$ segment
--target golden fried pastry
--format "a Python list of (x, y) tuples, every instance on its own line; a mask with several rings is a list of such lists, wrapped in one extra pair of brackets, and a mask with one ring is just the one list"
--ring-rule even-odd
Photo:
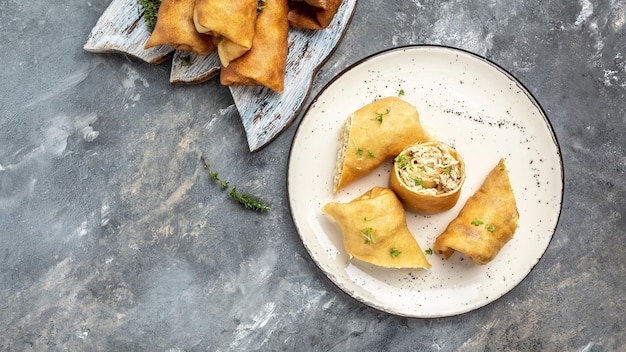
[(288, 49), (288, 37), (289, 25), (287, 19), (287, 0), (265, 0), (264, 5), (257, 18), (254, 40), (251, 49), (240, 57), (230, 62), (229, 66), (221, 68), (220, 80), (223, 85), (230, 86), (246, 85), (251, 86), (265, 86), (279, 93), (283, 93)]
[(241, 56), (251, 48), (255, 32), (255, 25), (257, 14), (258, 0), (196, 0), (194, 9), (193, 18), (196, 29), (199, 33), (211, 35), (216, 43), (219, 57), (223, 66), (227, 67), (231, 61)]
[(398, 97), (391, 96), (377, 100), (360, 108), (348, 117), (342, 127), (337, 154), (333, 185), (334, 194), (349, 183), (372, 171), (385, 161), (397, 155), (407, 147), (418, 142), (425, 142), (433, 139), (421, 125), (417, 109), (412, 105)]
[(323, 207), (322, 211), (333, 218), (339, 225), (342, 232), (344, 246), (349, 256), (379, 266), (393, 268), (429, 268), (430, 266), (421, 248), (408, 229), (403, 206), (391, 190), (381, 187), (374, 187), (369, 191), (347, 203), (330, 202)]
[(405, 149), (395, 158), (389, 181), (389, 187), (408, 208), (421, 213), (432, 214), (450, 209), (457, 203), (465, 177), (464, 162), (457, 152), (448, 144), (438, 141), (418, 143)]
[(331, 22), (343, 0), (289, 0), (289, 6), (290, 10), (288, 16), (290, 26), (317, 30), (326, 28)]
[(493, 260), (505, 244), (512, 239), (518, 226), (519, 216), (513, 191), (509, 181), (508, 172), (503, 159), (500, 159), (499, 163), (492, 169), (477, 192), (469, 198), (458, 215), (437, 238), (434, 245), (434, 250), (448, 258), (457, 250), (477, 264), (485, 264)]
[(156, 25), (144, 47), (146, 49), (157, 46), (164, 45), (171, 45), (175, 50), (189, 51), (201, 55), (207, 55), (214, 51), (216, 47), (211, 36), (199, 33), (194, 26), (193, 16), (195, 0), (162, 0), (159, 7)]

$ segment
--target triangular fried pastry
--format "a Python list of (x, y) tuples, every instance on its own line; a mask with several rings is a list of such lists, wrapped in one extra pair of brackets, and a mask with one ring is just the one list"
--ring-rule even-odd
[(398, 97), (390, 96), (375, 101), (362, 107), (350, 115), (343, 124), (338, 147), (333, 186), (334, 193), (353, 181), (363, 176), (376, 168), (387, 160), (394, 157), (407, 147), (415, 143), (429, 141), (434, 138), (422, 127), (416, 107)]
[(392, 268), (429, 268), (430, 265), (419, 245), (409, 230), (406, 221), (404, 209), (401, 203), (392, 191), (383, 187), (374, 187), (369, 191), (347, 203), (330, 202), (323, 207), (322, 211), (333, 218), (339, 225), (343, 236), (343, 242), (345, 249), (350, 256), (378, 266)]
[(193, 16), (195, 0), (162, 0), (158, 12), (157, 21), (154, 29), (144, 47), (146, 49), (157, 46), (164, 45), (171, 45), (175, 50), (189, 51), (199, 55), (208, 55), (214, 51), (216, 47), (212, 36), (198, 33), (194, 25)]
[(513, 238), (518, 225), (519, 216), (513, 191), (510, 182), (503, 158), (489, 173), (481, 186), (467, 201), (458, 215), (437, 238), (434, 245), (434, 250), (448, 258), (457, 250), (477, 264), (483, 265), (494, 259), (504, 245)]
[(220, 82), (226, 86), (238, 86), (242, 85), (267, 87), (278, 93), (282, 93), (284, 89), (284, 82), (286, 71), (286, 64), (288, 52), (288, 37), (289, 25), (286, 17), (288, 9), (287, 0), (264, 0), (264, 7), (257, 17), (255, 35), (251, 49), (240, 57), (230, 62), (229, 67), (222, 67), (220, 74)]
[(219, 1), (209, 0), (196, 0), (194, 9), (193, 18), (194, 24), (198, 32), (212, 36), (215, 44), (217, 45), (218, 55), (223, 66), (228, 66), (231, 61), (241, 56), (251, 48), (255, 32), (255, 27), (257, 16), (258, 0), (240, 0), (236, 1), (226, 0)]

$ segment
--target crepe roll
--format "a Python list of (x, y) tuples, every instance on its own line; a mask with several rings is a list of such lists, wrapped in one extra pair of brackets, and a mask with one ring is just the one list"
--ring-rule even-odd
[(392, 96), (377, 100), (360, 108), (349, 116), (342, 126), (339, 142), (333, 182), (333, 192), (335, 193), (351, 182), (363, 176), (376, 168), (384, 162), (394, 157), (407, 147), (418, 142), (432, 141), (432, 137), (423, 127), (420, 122), (418, 110), (412, 105), (398, 97)]
[(323, 207), (322, 211), (333, 218), (339, 225), (342, 233), (344, 247), (350, 257), (382, 267), (395, 268), (427, 268), (431, 266), (427, 260), (421, 248), (409, 230), (406, 221), (404, 209), (401, 203), (392, 191), (383, 187), (374, 187), (369, 191), (347, 203), (330, 202)]
[(218, 54), (222, 65), (227, 67), (231, 61), (241, 56), (251, 48), (255, 32), (255, 25), (257, 14), (258, 0), (195, 0), (195, 4), (193, 16), (194, 23), (197, 31), (204, 34), (211, 35), (217, 46)]
[(228, 66), (221, 69), (220, 74), (220, 80), (223, 85), (230, 86), (244, 85), (249, 86), (265, 86), (279, 93), (283, 93), (288, 49), (288, 37), (289, 25), (287, 19), (287, 0), (264, 0), (264, 6), (257, 16), (255, 35), (251, 49), (242, 56), (230, 62)]
[(208, 55), (214, 51), (216, 47), (211, 36), (199, 33), (194, 26), (193, 16), (195, 0), (162, 0), (159, 7), (156, 25), (144, 47), (147, 49), (153, 47), (164, 45), (169, 45), (177, 50), (188, 51), (200, 55)]
[(432, 214), (444, 211), (453, 207), (458, 201), (465, 178), (465, 172), (464, 163), (460, 155), (449, 145), (440, 141), (432, 141), (434, 142), (418, 143), (407, 148), (395, 157), (389, 180), (389, 188), (395, 192), (399, 198), (408, 208), (420, 213)]
[(458, 215), (436, 239), (434, 246), (434, 250), (448, 258), (457, 250), (477, 264), (485, 264), (493, 260), (505, 244), (512, 239), (518, 226), (519, 216), (513, 191), (509, 179), (504, 159), (500, 160), (487, 176), (480, 187), (467, 201)]
[(319, 30), (328, 27), (337, 12), (343, 0), (289, 0), (289, 8), (290, 6), (288, 17), (290, 25), (294, 27)]

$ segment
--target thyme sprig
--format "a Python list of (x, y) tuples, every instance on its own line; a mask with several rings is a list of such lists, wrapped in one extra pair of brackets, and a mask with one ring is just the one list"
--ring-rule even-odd
[(141, 0), (141, 4), (144, 10), (143, 17), (150, 32), (152, 32), (155, 28), (158, 15), (158, 11), (161, 4), (161, 0)]
[(227, 181), (220, 179), (218, 173), (211, 170), (210, 165), (202, 155), (200, 159), (204, 167), (208, 172), (212, 180), (218, 184), (222, 190), (227, 191), (229, 197), (233, 198), (243, 205), (246, 209), (250, 209), (255, 211), (264, 212), (270, 210), (270, 206), (266, 204), (256, 197), (247, 193), (239, 193), (234, 185), (232, 188)]
[(265, 5), (265, 1), (267, 0), (260, 0), (258, 1), (257, 10), (257, 15), (259, 15), (261, 11), (267, 7), (267, 5)]

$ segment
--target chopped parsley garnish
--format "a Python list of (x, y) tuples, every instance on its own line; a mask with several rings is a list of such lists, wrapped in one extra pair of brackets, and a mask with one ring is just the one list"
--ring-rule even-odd
[(432, 248), (429, 248), (425, 250), (425, 253), (429, 255), (432, 255), (433, 253), (433, 252)]
[(406, 168), (408, 166), (409, 162), (408, 163), (408, 158), (405, 154), (401, 154), (396, 158), (396, 162), (399, 168), (402, 169)]
[(419, 178), (413, 178), (413, 180), (415, 184), (416, 185), (420, 185), (422, 184), (422, 180)]
[(398, 95), (400, 96), (404, 96), (405, 94), (405, 93), (404, 89), (400, 89)]
[(397, 257), (402, 253), (394, 247), (392, 247), (390, 251), (391, 256), (393, 257)]
[(495, 227), (492, 223), (492, 225), (486, 226), (486, 228), (489, 232), (493, 232), (495, 231)]
[(375, 231), (372, 227), (367, 227), (360, 231), (359, 234), (365, 238), (364, 244), (376, 243), (376, 236)]
[(359, 147), (356, 152), (358, 155), (362, 155), (363, 153), (363, 149)]
[(375, 154), (371, 151), (368, 151), (367, 154), (367, 156), (371, 158), (375, 158)]
[(450, 167), (446, 167), (444, 170), (444, 172), (446, 175), (450, 175)]
[(390, 108), (388, 108), (384, 111), (386, 112), (378, 112), (376, 113), (376, 117), (374, 119), (381, 123), (383, 122), (383, 116), (389, 114), (390, 112)]
[(475, 226), (478, 226), (484, 224), (484, 222), (478, 219), (476, 219), (472, 221), (471, 224)]

